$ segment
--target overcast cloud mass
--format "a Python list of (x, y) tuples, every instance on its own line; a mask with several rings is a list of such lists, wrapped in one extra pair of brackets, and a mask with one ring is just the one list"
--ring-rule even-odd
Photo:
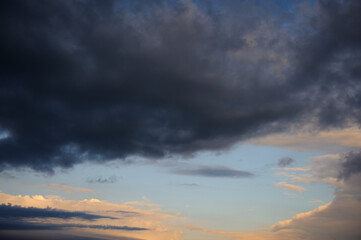
[(220, 5), (215, 1), (117, 1), (51, 1), (2, 1), (0, 8), (1, 47), (0, 88), (0, 125), (1, 129), (0, 160), (2, 167), (30, 167), (37, 170), (51, 172), (54, 167), (70, 167), (85, 160), (102, 161), (121, 159), (134, 155), (159, 158), (172, 154), (186, 155), (201, 150), (225, 148), (240, 140), (286, 130), (291, 125), (311, 124), (316, 130), (360, 123), (361, 29), (361, 3), (357, 1), (319, 1), (316, 6), (305, 3), (291, 14), (280, 9), (268, 2), (226, 1)]
[(361, 1), (353, 0), (127, 0), (7, 0), (0, 3), (0, 239), (215, 240), (361, 240)]

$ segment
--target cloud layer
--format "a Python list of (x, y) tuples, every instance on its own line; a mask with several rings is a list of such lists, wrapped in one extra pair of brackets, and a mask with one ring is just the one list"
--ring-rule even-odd
[(174, 224), (178, 217), (169, 213), (156, 204), (148, 202), (128, 202), (121, 204), (110, 203), (96, 199), (70, 200), (66, 200), (54, 195), (50, 196), (45, 196), (37, 195), (31, 196), (11, 195), (0, 192), (0, 230), (0, 237), (7, 236), (8, 239), (37, 239), (35, 238), (44, 239), (48, 238), (63, 239), (59, 236), (65, 234), (64, 239), (77, 239), (77, 237), (84, 237), (104, 239), (135, 239), (166, 240), (170, 239), (181, 240), (181, 233), (177, 230), (169, 228), (168, 224)]

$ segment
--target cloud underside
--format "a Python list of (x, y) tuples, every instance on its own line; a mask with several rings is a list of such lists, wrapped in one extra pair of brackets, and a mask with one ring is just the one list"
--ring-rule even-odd
[(29, 167), (41, 171), (52, 171), (54, 167), (70, 167), (79, 162), (90, 160), (99, 162), (111, 159), (123, 159), (134, 154), (156, 159), (171, 154), (188, 154), (201, 150), (221, 149), (241, 140), (287, 130), (290, 124), (309, 124), (310, 118), (315, 128), (341, 127), (348, 123), (360, 124), (360, 100), (361, 36), (359, 27), (361, 3), (357, 1), (321, 1), (314, 7), (296, 7), (292, 15), (284, 13), (270, 2), (257, 3), (225, 1), (214, 5), (201, 1), (196, 4), (191, 1), (33, 1), (2, 1), (0, 8), (0, 26), (3, 33), (0, 49), (3, 61), (0, 67), (0, 162), (3, 167)]

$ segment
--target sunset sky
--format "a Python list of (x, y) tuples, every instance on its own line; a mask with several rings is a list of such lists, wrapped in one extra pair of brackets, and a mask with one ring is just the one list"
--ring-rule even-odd
[(0, 239), (153, 240), (361, 240), (361, 1), (354, 0), (304, 1), (277, 0), (273, 1), (251, 0), (97, 0), (9, 0), (0, 2), (0, 144)]

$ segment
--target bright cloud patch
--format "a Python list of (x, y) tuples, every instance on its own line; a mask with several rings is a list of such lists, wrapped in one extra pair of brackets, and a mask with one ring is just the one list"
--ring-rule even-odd
[(283, 188), (283, 189), (288, 190), (300, 192), (305, 191), (306, 189), (300, 186), (295, 185), (284, 182), (278, 182), (280, 183), (276, 183), (275, 186)]

